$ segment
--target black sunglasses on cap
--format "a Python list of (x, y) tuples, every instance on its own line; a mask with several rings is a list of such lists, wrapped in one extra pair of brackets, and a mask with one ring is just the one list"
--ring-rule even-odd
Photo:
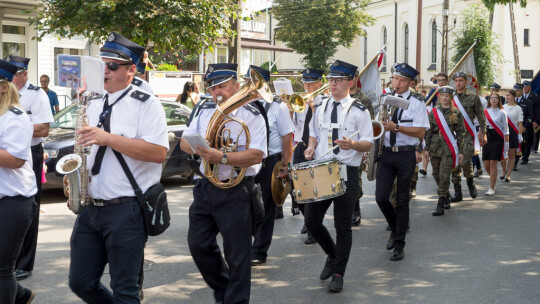
[(117, 70), (119, 66), (124, 65), (131, 65), (134, 63), (122, 63), (110, 62), (106, 62), (105, 64), (109, 70), (114, 71), (116, 71)]

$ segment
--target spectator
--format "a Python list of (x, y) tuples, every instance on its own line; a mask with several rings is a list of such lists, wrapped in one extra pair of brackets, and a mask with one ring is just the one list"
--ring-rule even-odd
[(153, 70), (156, 70), (155, 66), (153, 64), (150, 59), (148, 55), (149, 55), (147, 51), (145, 51), (144, 54), (143, 61), (146, 65), (147, 66)]
[(191, 81), (189, 81), (185, 83), (183, 91), (176, 99), (175, 102), (180, 102), (180, 103), (185, 105), (192, 109), (199, 99), (199, 95), (195, 91), (195, 83)]
[(53, 115), (59, 112), (59, 103), (57, 95), (54, 91), (50, 90), (48, 86), (49, 86), (50, 80), (49, 76), (45, 74), (43, 74), (40, 78), (41, 87), (46, 93), (49, 99), (52, 115)]

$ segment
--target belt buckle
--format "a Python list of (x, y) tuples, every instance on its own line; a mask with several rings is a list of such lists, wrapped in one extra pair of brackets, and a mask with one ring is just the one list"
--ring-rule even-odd
[(100, 199), (93, 199), (92, 202), (94, 206), (100, 206), (100, 207), (104, 206), (104, 200)]
[(392, 152), (399, 152), (399, 146), (392, 146), (391, 149)]

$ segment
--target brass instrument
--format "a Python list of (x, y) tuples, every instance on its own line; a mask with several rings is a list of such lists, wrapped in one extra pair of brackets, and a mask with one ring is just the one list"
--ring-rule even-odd
[[(240, 107), (257, 100), (262, 99), (271, 104), (272, 100), (272, 95), (267, 83), (258, 71), (251, 69), (250, 74), (251, 78), (249, 82), (243, 85), (237, 93), (232, 96), (222, 104), (218, 105), (218, 109), (214, 113), (210, 120), (206, 133), (206, 139), (209, 143), (210, 147), (215, 148), (224, 152), (235, 152), (238, 147), (238, 137), (235, 144), (230, 136), (231, 134), (230, 129), (224, 126), (230, 122), (235, 122), (241, 125), (246, 138), (246, 150), (249, 150), (250, 137), (249, 130), (243, 121), (229, 116), (229, 114)], [(228, 189), (236, 186), (242, 181), (248, 168), (240, 168), (236, 178), (234, 174), (238, 169), (232, 166), (228, 182), (223, 182), (219, 180), (218, 176), (220, 164), (211, 164), (203, 159), (204, 169), (204, 174), (209, 180), (213, 184), (217, 187), (224, 189)]]
[(328, 89), (329, 85), (329, 83), (323, 84), (320, 88), (315, 91), (310, 93), (296, 94), (292, 94), (289, 98), (287, 102), (295, 112), (301, 113), (305, 111), (306, 100), (308, 100), (315, 97)]
[(86, 159), (89, 152), (89, 147), (84, 147), (78, 143), (79, 137), (78, 131), (83, 127), (88, 125), (88, 119), (86, 112), (88, 106), (88, 102), (93, 93), (88, 91), (83, 94), (83, 99), (77, 104), (74, 153), (66, 155), (59, 160), (56, 166), (56, 171), (61, 174), (64, 174), (64, 193), (68, 198), (68, 206), (71, 211), (77, 214), (83, 211), (84, 207), (88, 204), (90, 199), (88, 195), (88, 171), (86, 163)]

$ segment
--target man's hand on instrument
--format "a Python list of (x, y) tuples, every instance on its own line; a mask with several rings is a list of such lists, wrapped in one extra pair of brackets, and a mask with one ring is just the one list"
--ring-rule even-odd
[(382, 121), (382, 123), (384, 127), (384, 129), (386, 132), (395, 130), (396, 126), (396, 124), (394, 122), (390, 121)]
[(93, 145), (104, 146), (108, 146), (108, 144), (111, 134), (98, 127), (82, 127), (78, 132), (80, 136), (78, 143), (83, 145), (85, 147)]
[(333, 142), (338, 145), (340, 149), (345, 150), (347, 150), (352, 149), (353, 143), (350, 139), (344, 136), (343, 135), (343, 139), (338, 139)]
[(195, 153), (197, 154), (203, 159), (207, 161), (211, 164), (221, 164), (221, 160), (223, 159), (223, 152), (214, 148), (205, 148), (200, 146), (196, 146), (195, 149)]
[(461, 164), (463, 160), (463, 154), (458, 154), (458, 164)]
[(314, 156), (315, 152), (315, 149), (311, 147), (309, 147), (305, 150), (304, 155), (305, 159), (308, 160), (312, 160)]
[(288, 177), (288, 168), (286, 164), (283, 164), (283, 165), (280, 169), (277, 176), (278, 179), (287, 179)]

